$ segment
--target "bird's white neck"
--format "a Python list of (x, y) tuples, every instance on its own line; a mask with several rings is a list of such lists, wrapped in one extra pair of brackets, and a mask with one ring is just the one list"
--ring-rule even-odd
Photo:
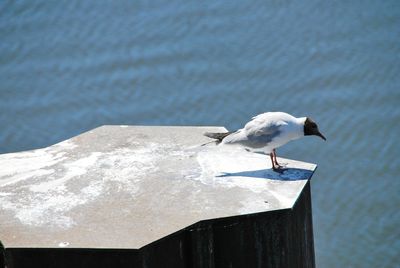
[(308, 117), (298, 117), (300, 118), (296, 118), (296, 122), (303, 127), (304, 127), (305, 122), (307, 118)]
[(297, 139), (300, 138), (304, 136), (304, 126), (306, 119), (306, 117), (295, 118), (295, 124), (294, 128), (295, 128), (293, 132), (293, 139)]

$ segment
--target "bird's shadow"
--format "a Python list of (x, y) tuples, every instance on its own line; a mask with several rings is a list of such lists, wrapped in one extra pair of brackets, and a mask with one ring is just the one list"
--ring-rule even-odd
[(286, 168), (280, 171), (275, 171), (272, 169), (250, 170), (248, 171), (235, 172), (231, 173), (227, 172), (222, 172), (222, 174), (215, 176), (220, 178), (227, 177), (244, 177), (259, 178), (272, 180), (287, 181), (291, 181), (306, 180), (310, 178), (313, 172), (313, 171), (305, 169), (295, 168)]

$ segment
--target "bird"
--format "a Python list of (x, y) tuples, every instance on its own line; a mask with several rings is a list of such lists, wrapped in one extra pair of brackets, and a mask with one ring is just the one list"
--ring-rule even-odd
[(243, 128), (242, 128), (232, 132), (214, 133), (208, 132), (204, 133), (204, 136), (214, 139), (214, 143), (221, 145), (242, 145), (246, 150), (254, 152), (260, 152), (269, 155), (272, 163), (272, 169), (275, 171), (280, 172), (285, 169), (277, 162), (276, 153), (276, 149), (291, 141), (307, 136), (315, 135), (326, 141), (325, 136), (320, 132), (316, 123), (309, 117), (296, 117), (284, 112), (266, 112), (253, 117)]

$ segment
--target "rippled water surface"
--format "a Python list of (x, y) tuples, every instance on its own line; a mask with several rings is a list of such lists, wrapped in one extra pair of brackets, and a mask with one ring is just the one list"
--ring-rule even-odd
[(38, 1), (0, 2), (0, 152), (4, 153), (47, 146), (103, 124), (179, 125), (222, 125), (230, 129), (238, 128), (254, 115), (266, 111), (281, 110), (300, 116), (310, 116), (318, 122), (328, 142), (313, 137), (294, 142), (279, 150), (278, 155), (318, 163), (319, 167), (312, 181), (316, 259), (318, 267), (398, 267), (400, 260), (400, 162), (399, 157), (400, 107), (400, 1), (244, 1), (234, 4), (229, 1), (189, 2), (183, 1)]

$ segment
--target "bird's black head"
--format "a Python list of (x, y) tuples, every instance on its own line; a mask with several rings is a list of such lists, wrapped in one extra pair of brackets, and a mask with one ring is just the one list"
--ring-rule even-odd
[(316, 123), (311, 119), (307, 117), (305, 122), (304, 125), (304, 135), (306, 136), (311, 135), (315, 135), (320, 137), (324, 140), (326, 140), (326, 139), (320, 132)]

